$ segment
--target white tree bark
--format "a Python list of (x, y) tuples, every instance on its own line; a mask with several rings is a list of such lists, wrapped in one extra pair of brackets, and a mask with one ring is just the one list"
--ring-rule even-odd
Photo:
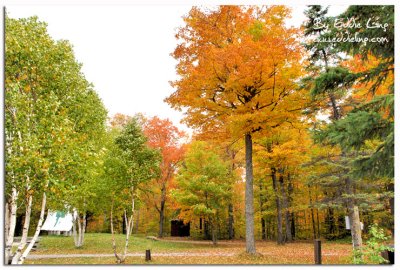
[(42, 204), (41, 209), (40, 216), (36, 230), (34, 235), (32, 238), (32, 239), (20, 258), (19, 257), (18, 264), (23, 264), (23, 263), (31, 250), (33, 247), (38, 238), (43, 224), (46, 206), (46, 200), (47, 200), (45, 192), (43, 192)]
[(126, 236), (125, 243), (124, 252), (122, 257), (123, 261), (125, 260), (127, 252), (128, 252), (129, 238), (132, 232), (133, 224), (133, 212), (128, 221), (126, 215), (126, 210), (124, 216), (125, 214), (126, 226)]
[(7, 242), (8, 232), (9, 232), (10, 220), (10, 213), (9, 204), (6, 200), (5, 205), (5, 209), (4, 213), (5, 213), (4, 215), (5, 219), (4, 223), (5, 227), (4, 230), (5, 242)]
[(81, 241), (82, 227), (80, 216), (79, 211), (77, 216), (78, 230), (78, 243), (77, 247), (80, 247), (81, 246), (81, 242), (79, 241)]
[(126, 210), (124, 210), (124, 216), (126, 227), (125, 234), (126, 232), (125, 244), (123, 253), (121, 257), (122, 262), (126, 261), (125, 260), (128, 248), (129, 240), (130, 224), (130, 220), (128, 221), (126, 213)]
[(22, 252), (25, 247), (27, 243), (28, 233), (30, 225), (31, 212), (32, 208), (32, 202), (33, 198), (32, 195), (28, 195), (25, 213), (25, 217), (22, 235), (20, 243), (18, 246), (17, 250), (12, 260), (12, 264), (17, 264), (22, 254)]
[(8, 264), (9, 264), (10, 253), (9, 255), (10, 250), (7, 249), (8, 238), (10, 223), (10, 207), (8, 202), (6, 202), (5, 207), (5, 228), (4, 235), (5, 239), (4, 240), (6, 245), (5, 248), (4, 254), (5, 262), (3, 263)]
[(134, 218), (134, 214), (135, 210), (134, 209), (135, 205), (135, 201), (133, 191), (132, 192), (132, 212), (129, 223), (130, 223), (130, 229), (128, 230), (128, 234), (131, 235), (132, 233)]
[(129, 240), (129, 238), (132, 233), (133, 226), (134, 220), (134, 195), (132, 192), (132, 212), (128, 221), (126, 209), (125, 211), (124, 209), (124, 216), (126, 227), (125, 234), (126, 232), (125, 243), (125, 244), (123, 252), (120, 257), (117, 253), (116, 246), (114, 235), (113, 224), (112, 214), (113, 216), (113, 204), (112, 202), (111, 213), (111, 226), (112, 238), (114, 254), (117, 260), (117, 263), (120, 264), (125, 262), (126, 256), (128, 252)]
[(8, 219), (9, 221), (9, 225), (7, 225), (8, 231), (9, 232), (5, 235), (6, 239), (5, 254), (5, 263), (9, 265), (9, 261), (12, 257), (12, 245), (14, 241), (14, 236), (16, 224), (17, 204), (18, 190), (14, 187), (13, 186), (10, 201), (8, 204), (9, 208), (9, 215)]
[(112, 201), (110, 215), (110, 222), (112, 237), (112, 242), (114, 254), (116, 258), (116, 262), (119, 264), (121, 263), (121, 259), (118, 254), (117, 252), (115, 239), (113, 223), (113, 209), (114, 201)]
[(86, 224), (86, 214), (87, 213), (83, 214), (82, 219), (81, 218), (78, 210), (77, 213), (76, 218), (74, 215), (73, 224), (73, 235), (75, 247), (82, 247), (84, 243), (84, 236)]

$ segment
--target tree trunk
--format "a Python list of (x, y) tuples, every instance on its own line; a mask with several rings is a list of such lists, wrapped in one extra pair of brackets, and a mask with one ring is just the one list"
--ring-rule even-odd
[(279, 244), (283, 244), (283, 233), (282, 224), (281, 205), (279, 195), (277, 182), (276, 177), (276, 170), (275, 168), (271, 168), (271, 174), (274, 192), (275, 192), (275, 196), (277, 212), (277, 243)]
[(132, 214), (128, 221), (128, 218), (127, 220), (126, 209), (124, 212), (124, 218), (126, 225), (126, 229), (125, 234), (126, 232), (125, 242), (124, 251), (122, 256), (121, 257), (121, 263), (125, 262), (126, 257), (128, 249), (130, 233), (131, 233), (132, 218), (133, 216)]
[(113, 219), (113, 210), (114, 200), (112, 200), (111, 208), (110, 213), (110, 224), (112, 237), (112, 241), (113, 251), (116, 258), (116, 263), (119, 264), (121, 263), (121, 259), (118, 254), (117, 252), (115, 238), (114, 232)]
[(217, 244), (217, 232), (215, 222), (211, 222), (212, 232), (212, 241), (214, 246), (218, 245)]
[(126, 223), (124, 215), (122, 215), (122, 228), (121, 233), (124, 233), (126, 230)]
[(86, 226), (86, 214), (85, 212), (82, 216), (82, 219), (81, 217), (78, 210), (76, 210), (77, 214), (75, 218), (74, 216), (73, 223), (73, 235), (75, 247), (79, 248), (83, 246), (84, 242), (84, 237)]
[(317, 207), (316, 211), (317, 223), (317, 238), (320, 239), (320, 224), (319, 215), (319, 211)]
[(228, 208), (228, 231), (229, 235), (228, 236), (229, 239), (233, 239), (234, 237), (234, 229), (233, 225), (234, 221), (233, 212), (233, 207), (232, 203), (229, 203)]
[(352, 195), (354, 195), (352, 183), (351, 184), (350, 178), (347, 177), (345, 180), (346, 186), (346, 190), (349, 197), (347, 201), (348, 202), (349, 216), (351, 231), (353, 247), (353, 249), (357, 249), (361, 248), (362, 244), (361, 230), (358, 206), (355, 205), (355, 201)]
[(75, 215), (75, 211), (74, 209), (73, 218), (73, 223), (72, 221), (73, 229), (73, 235), (74, 243), (75, 247), (78, 247), (79, 245), (78, 237), (77, 232), (77, 227), (76, 229), (77, 225), (76, 226), (77, 222), (78, 217), (79, 219), (78, 214), (76, 217)]
[(309, 205), (311, 212), (312, 227), (313, 231), (313, 239), (316, 239), (316, 229), (315, 225), (314, 210), (313, 201), (312, 203), (311, 189), (309, 185), (308, 187), (309, 201)]
[(134, 195), (132, 195), (132, 212), (130, 217), (128, 221), (126, 214), (126, 211), (124, 211), (124, 215), (126, 223), (126, 235), (124, 251), (122, 258), (122, 262), (124, 262), (128, 251), (129, 239), (132, 232), (133, 223), (134, 211)]
[(325, 219), (325, 224), (327, 224), (328, 230), (327, 229), (328, 234), (333, 235), (334, 235), (335, 231), (335, 225), (334, 214), (334, 210), (330, 207), (328, 207)]
[(35, 244), (38, 238), (43, 224), (46, 206), (47, 199), (45, 193), (43, 193), (42, 204), (39, 220), (37, 225), (35, 233), (31, 240), (29, 244), (24, 251), (19, 259), (17, 263), (19, 264), (23, 264), (26, 258), (31, 250)]
[[(286, 220), (288, 221), (289, 225), (290, 235), (287, 235), (288, 242), (289, 241), (293, 241), (294, 237), (295, 237), (294, 232), (294, 226), (293, 213), (287, 209), (286, 214), (287, 215)], [(288, 202), (288, 207), (291, 208), (293, 203), (293, 197), (292, 199), (293, 189), (293, 184), (292, 182), (290, 173), (289, 172), (287, 176), (288, 182), (287, 186)]]
[(82, 226), (81, 233), (79, 238), (80, 246), (81, 248), (84, 244), (84, 238), (86, 227), (86, 212), (85, 212), (82, 217)]
[(291, 216), (291, 225), (292, 239), (295, 239), (296, 237), (296, 231), (295, 222), (295, 218), (296, 218), (294, 213), (292, 211)]
[(391, 228), (390, 228), (392, 236), (392, 239), (395, 239), (395, 234), (394, 217), (394, 210), (395, 206), (394, 199), (394, 183), (390, 183), (387, 188), (388, 191), (393, 192), (393, 197), (390, 198), (389, 201), (390, 206), (391, 220), (390, 222)]
[(165, 184), (164, 184), (161, 190), (161, 196), (160, 209), (159, 213), (160, 217), (159, 222), (159, 230), (158, 237), (162, 238), (163, 236), (164, 218), (166, 195), (166, 189)]
[(23, 249), (24, 249), (27, 243), (27, 239), (29, 230), (31, 213), (32, 205), (32, 199), (33, 201), (32, 195), (28, 195), (28, 196), (25, 213), (25, 219), (22, 234), (21, 240), (16, 252), (14, 256), (13, 257), (12, 264), (17, 264), (20, 257), (21, 257)]
[(265, 218), (263, 217), (261, 217), (261, 224), (262, 236), (262, 240), (266, 240), (266, 225)]
[(116, 263), (121, 264), (125, 262), (126, 256), (128, 252), (129, 240), (129, 238), (132, 233), (133, 226), (134, 210), (134, 194), (132, 190), (132, 199), (131, 197), (132, 203), (132, 213), (129, 219), (127, 218), (126, 209), (124, 211), (124, 218), (126, 226), (126, 230), (125, 231), (126, 235), (125, 240), (124, 250), (121, 256), (118, 255), (117, 252), (115, 239), (113, 225), (113, 200), (112, 203), (110, 220), (111, 218), (111, 225), (112, 241), (114, 254), (116, 258)]
[(293, 241), (292, 237), (291, 224), (291, 216), (289, 211), (287, 210), (286, 209), (285, 218), (285, 222), (286, 236), (286, 240), (287, 242), (291, 242)]
[(246, 252), (251, 254), (255, 254), (256, 252), (254, 233), (254, 217), (253, 198), (254, 200), (253, 191), (253, 175), (252, 152), (252, 138), (250, 132), (245, 135), (246, 163), (246, 178), (245, 201), (245, 208), (246, 230)]
[(313, 239), (316, 239), (316, 231), (315, 224), (314, 213), (313, 208), (309, 209), (311, 210), (310, 212), (312, 227), (313, 235)]
[(263, 193), (262, 195), (263, 190), (262, 186), (262, 182), (261, 180), (259, 184), (260, 192), (259, 200), (260, 206), (260, 213), (261, 231), (261, 239), (264, 240), (265, 240), (266, 236), (265, 235), (265, 219), (263, 215), (264, 210), (263, 203)]
[[(6, 244), (8, 240), (8, 236), (10, 224), (10, 209), (8, 201), (6, 201), (5, 204), (5, 208), (4, 215), (5, 219), (4, 224), (4, 232), (5, 242)], [(8, 262), (6, 259), (5, 264), (8, 264)]]
[(207, 223), (206, 219), (204, 219), (204, 229), (203, 234), (204, 240), (208, 240), (209, 239), (208, 235), (209, 237), (208, 230), (208, 221)]
[(139, 225), (139, 223), (140, 219), (139, 221), (140, 215), (140, 207), (137, 211), (137, 215), (135, 216), (137, 216), (135, 229), (135, 233), (138, 233)]
[(262, 193), (263, 192), (262, 181), (260, 181), (259, 184), (259, 191), (260, 189), (259, 196), (259, 200), (260, 214), (261, 228), (261, 232), (262, 240), (266, 240), (265, 225), (265, 219), (263, 215), (264, 214), (263, 212), (264, 208), (263, 210), (264, 197)]
[(17, 201), (18, 193), (15, 187), (13, 187), (11, 197), (8, 202), (7, 205), (9, 209), (8, 211), (8, 215), (10, 215), (6, 218), (8, 221), (8, 226), (7, 224), (8, 231), (6, 235), (5, 234), (6, 239), (5, 254), (5, 262), (7, 265), (10, 261), (12, 257), (12, 245), (14, 241), (14, 237), (16, 224), (17, 208)]
[(336, 103), (336, 102), (335, 98), (333, 94), (329, 94), (329, 96), (332, 108), (333, 114), (333, 118), (334, 120), (338, 120), (340, 117), (340, 115), (338, 107)]
[(283, 208), (285, 213), (285, 227), (286, 237), (286, 241), (292, 241), (292, 238), (290, 226), (290, 214), (288, 208), (288, 197), (285, 189), (284, 180), (283, 174), (281, 174), (279, 179), (281, 192)]
[(78, 247), (81, 247), (81, 241), (80, 243), (82, 231), (82, 223), (79, 212), (78, 213), (78, 221), (77, 219), (78, 223)]

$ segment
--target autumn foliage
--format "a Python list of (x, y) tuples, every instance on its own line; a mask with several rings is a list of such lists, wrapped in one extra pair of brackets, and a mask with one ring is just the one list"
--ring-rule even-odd
[[(308, 263), (311, 246), (306, 242), (284, 245), (299, 240), (321, 239), (325, 241), (341, 239), (353, 244), (345, 247), (335, 243), (340, 250), (329, 255), (338, 257), (325, 261), (335, 263), (352, 249), (356, 250), (354, 262), (362, 262), (369, 243), (374, 251), (383, 249), (372, 240), (364, 241), (369, 230), (378, 232), (382, 240), (391, 241), (384, 234), (394, 233), (394, 50), (392, 43), (379, 46), (367, 42), (360, 44), (319, 42), (317, 38), (335, 36), (338, 30), (334, 28), (314, 29), (315, 19), (330, 23), (336, 18), (354, 17), (364, 22), (369, 15), (393, 24), (394, 11), (392, 6), (350, 6), (342, 15), (328, 17), (328, 9), (320, 6), (307, 6), (304, 12), (306, 19), (301, 27), (288, 27), (287, 22), (292, 10), (285, 6), (229, 6), (208, 7), (194, 6), (183, 18), (184, 25), (176, 29), (176, 46), (171, 55), (177, 62), (175, 80), (170, 82), (173, 89), (164, 99), (172, 108), (184, 112), (182, 122), (192, 129), (189, 134), (179, 129), (171, 120), (139, 113), (133, 116), (118, 113), (106, 121), (106, 110), (90, 83), (84, 77), (68, 42), (54, 42), (47, 33), (46, 26), (35, 18), (16, 20), (7, 18), (6, 44), (5, 131), (6, 168), (5, 183), (5, 259), (11, 263), (23, 263), (38, 238), (47, 208), (76, 212), (74, 224), (76, 246), (83, 248), (86, 223), (89, 232), (111, 233), (112, 247), (118, 264), (126, 262), (130, 246), (135, 245), (136, 238), (130, 238), (131, 233), (162, 238), (182, 229), (190, 227), (190, 238), (198, 240), (210, 240), (230, 245), (236, 255), (245, 243), (246, 254), (234, 258), (257, 263), (258, 253), (267, 253), (278, 257), (283, 251), (295, 257), (276, 260), (264, 256), (259, 262)], [(349, 28), (346, 33), (373, 37), (377, 30)], [(22, 228), (22, 239), (17, 249), (12, 248), (17, 226)], [(394, 41), (393, 27), (388, 27), (382, 35)], [(122, 251), (118, 239), (120, 233), (126, 234)], [(34, 240), (29, 244), (26, 237), (35, 229)]]

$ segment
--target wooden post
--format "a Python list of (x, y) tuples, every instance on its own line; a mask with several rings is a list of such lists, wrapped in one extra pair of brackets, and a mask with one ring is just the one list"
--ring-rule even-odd
[(315, 264), (322, 264), (321, 247), (321, 241), (320, 239), (316, 239), (315, 241), (314, 239), (314, 254)]
[(145, 261), (150, 261), (151, 259), (151, 254), (150, 250), (146, 250), (145, 255)]

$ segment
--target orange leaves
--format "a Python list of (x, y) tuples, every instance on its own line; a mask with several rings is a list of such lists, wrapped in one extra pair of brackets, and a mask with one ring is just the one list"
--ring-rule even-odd
[(186, 26), (179, 29), (177, 36), (180, 42), (172, 55), (179, 61), (177, 72), (182, 78), (172, 83), (176, 90), (166, 101), (175, 108), (187, 108), (186, 121), (190, 126), (199, 128), (203, 132), (215, 131), (215, 125), (223, 129), (228, 128), (232, 134), (239, 137), (246, 133), (282, 124), (287, 118), (298, 117), (288, 109), (294, 106), (302, 106), (302, 100), (296, 92), (296, 81), (303, 73), (301, 62), (301, 47), (296, 40), (297, 29), (287, 29), (284, 24), (284, 19), (289, 15), (289, 10), (283, 6), (263, 7), (221, 6), (213, 10), (204, 10), (195, 6), (185, 18)]
[[(369, 90), (374, 82), (364, 83), (356, 83), (353, 87), (355, 90), (353, 94), (353, 98), (357, 100), (364, 100), (368, 101), (372, 99), (374, 95), (380, 95), (389, 94), (389, 89), (390, 85), (393, 85), (394, 79), (394, 75), (393, 71), (388, 72), (388, 76), (384, 82), (382, 82), (376, 90), (374, 94), (369, 92)], [(351, 71), (355, 73), (360, 72), (364, 72), (372, 69), (377, 68), (382, 61), (371, 55), (369, 55), (367, 60), (363, 59), (360, 55), (356, 55), (351, 59), (344, 63)]]
[(167, 171), (171, 170), (171, 166), (174, 166), (182, 159), (184, 151), (182, 144), (185, 136), (185, 133), (174, 126), (172, 122), (168, 119), (161, 119), (157, 117), (152, 118), (147, 120), (144, 125), (144, 133), (148, 139), (148, 145), (153, 148), (160, 150), (162, 157), (162, 169), (164, 177), (168, 173)]

